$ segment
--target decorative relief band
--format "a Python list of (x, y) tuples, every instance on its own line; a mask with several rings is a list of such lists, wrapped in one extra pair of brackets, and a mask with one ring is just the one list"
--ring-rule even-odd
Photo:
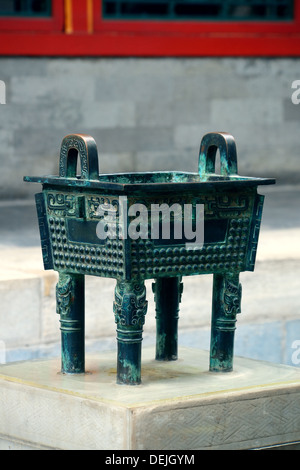
[(143, 283), (131, 282), (118, 282), (115, 291), (115, 300), (113, 305), (113, 309), (115, 316), (115, 322), (120, 326), (139, 328), (142, 328), (145, 321), (145, 316), (147, 312), (146, 288)]
[(241, 305), (242, 287), (237, 278), (236, 282), (233, 282), (233, 280), (229, 280), (225, 278), (224, 284), (223, 296), (224, 308), (226, 316), (234, 316), (239, 313), (241, 313)]
[(72, 276), (65, 274), (60, 274), (58, 282), (56, 286), (56, 309), (57, 313), (63, 316), (67, 316), (70, 312), (71, 306), (72, 284)]

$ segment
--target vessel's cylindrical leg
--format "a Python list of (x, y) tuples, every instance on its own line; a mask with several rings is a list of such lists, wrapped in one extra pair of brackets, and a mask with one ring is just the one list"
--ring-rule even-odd
[(158, 278), (152, 286), (154, 294), (156, 307), (156, 360), (165, 361), (176, 360), (178, 356), (178, 329), (179, 307), (183, 286), (180, 277), (171, 277), (169, 278)]
[(118, 355), (117, 358), (117, 383), (123, 384), (135, 385), (141, 383), (141, 346), (144, 320), (147, 311), (146, 290), (143, 281), (117, 281), (115, 292), (114, 311), (117, 328)]
[(58, 282), (56, 288), (57, 311), (60, 315), (61, 345), (61, 372), (71, 374), (84, 373), (85, 369), (85, 348), (84, 344), (85, 338), (84, 313), (85, 307), (84, 284), (84, 275), (60, 273)]
[(233, 366), (234, 337), (236, 326), (236, 314), (240, 313), (241, 293), (241, 284), (239, 284), (239, 275), (235, 273), (227, 273), (224, 275), (214, 274), (213, 287), (212, 316), (211, 336), (210, 355), (210, 370), (215, 371), (228, 372), (232, 370)]

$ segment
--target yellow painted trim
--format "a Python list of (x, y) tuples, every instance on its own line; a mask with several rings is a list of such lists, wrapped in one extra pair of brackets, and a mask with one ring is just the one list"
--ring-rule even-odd
[(87, 0), (87, 31), (89, 34), (93, 33), (94, 29), (94, 25), (93, 8), (93, 0)]
[(64, 1), (65, 21), (65, 33), (68, 34), (72, 34), (73, 32), (73, 23), (72, 0), (66, 0)]

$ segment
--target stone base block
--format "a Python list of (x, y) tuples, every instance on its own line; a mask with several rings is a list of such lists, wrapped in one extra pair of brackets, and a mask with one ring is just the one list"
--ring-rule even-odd
[(212, 373), (208, 371), (208, 352), (194, 349), (179, 349), (179, 360), (168, 362), (155, 362), (153, 348), (144, 348), (142, 358), (142, 384), (138, 386), (116, 385), (116, 352), (111, 352), (86, 356), (87, 373), (80, 375), (64, 375), (60, 373), (60, 359), (38, 360), (0, 365), (0, 449), (20, 448), (25, 449), (61, 449), (150, 450), (245, 449), (252, 449), (300, 442), (300, 369), (237, 357), (234, 362), (234, 371), (229, 373)]

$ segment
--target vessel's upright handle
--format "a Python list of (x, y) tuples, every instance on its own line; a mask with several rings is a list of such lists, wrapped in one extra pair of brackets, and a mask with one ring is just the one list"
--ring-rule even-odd
[(97, 146), (95, 141), (91, 136), (83, 134), (71, 134), (64, 137), (61, 145), (59, 167), (59, 177), (67, 177), (76, 178), (76, 172), (78, 155), (80, 156), (81, 168), (81, 178), (88, 180), (98, 179), (99, 175), (99, 167)]
[(199, 170), (200, 180), (206, 180), (209, 175), (215, 173), (215, 161), (218, 148), (220, 152), (220, 168), (222, 176), (237, 175), (237, 157), (235, 140), (232, 135), (224, 132), (215, 132), (204, 135), (201, 142), (199, 156)]

